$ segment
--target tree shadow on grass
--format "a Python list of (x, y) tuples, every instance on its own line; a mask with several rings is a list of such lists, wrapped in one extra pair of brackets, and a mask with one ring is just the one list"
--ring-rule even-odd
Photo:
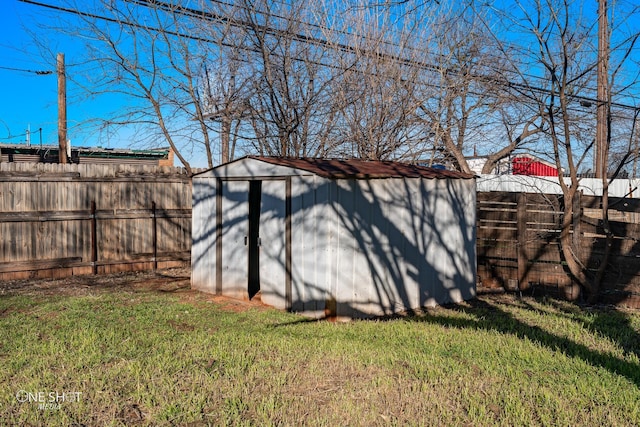
[[(401, 319), (406, 321), (423, 322), (454, 328), (493, 331), (538, 343), (542, 347), (565, 354), (570, 357), (580, 359), (595, 367), (601, 367), (616, 375), (623, 376), (640, 388), (640, 364), (625, 360), (615, 355), (593, 349), (565, 337), (554, 334), (536, 325), (529, 324), (517, 318), (505, 308), (510, 305), (544, 315), (562, 316), (579, 324), (587, 330), (613, 342), (627, 353), (636, 355), (640, 359), (640, 332), (632, 326), (630, 315), (615, 309), (583, 307), (557, 300), (549, 300), (545, 303), (533, 304), (534, 300), (522, 299), (507, 301), (499, 301), (488, 298), (478, 298), (459, 304), (447, 304), (441, 309), (467, 314), (465, 318), (442, 314), (441, 310), (429, 310), (425, 313), (417, 311), (371, 318), (375, 320), (386, 321)], [(282, 327), (294, 324), (319, 322), (332, 319), (301, 318), (295, 321), (277, 325)]]
[[(525, 323), (503, 308), (504, 302), (495, 302), (490, 299), (474, 299), (464, 304), (448, 305), (443, 308), (471, 315), (466, 318), (454, 317), (438, 314), (437, 310), (421, 316), (411, 316), (407, 320), (437, 324), (448, 327), (492, 331), (504, 334), (509, 334), (521, 339), (527, 339), (551, 350), (560, 352), (570, 357), (580, 359), (593, 366), (603, 368), (614, 374), (623, 376), (640, 388), (640, 365), (620, 358), (614, 355), (598, 351), (564, 337), (556, 335), (538, 326)], [(616, 312), (604, 312), (599, 315), (588, 325), (575, 312), (571, 317), (576, 321), (581, 322), (586, 329), (612, 339), (626, 351), (638, 355), (639, 351), (637, 344), (640, 339), (638, 332), (631, 327), (629, 318), (622, 313)], [(520, 306), (526, 309), (538, 310), (529, 304), (525, 303)], [(566, 307), (555, 305), (555, 308), (566, 313)], [(617, 329), (621, 331), (619, 335), (612, 332)], [(626, 340), (631, 338), (630, 343)]]
[(557, 300), (551, 300), (550, 304), (557, 310), (564, 313), (573, 320), (580, 323), (584, 328), (592, 332), (610, 340), (615, 343), (627, 353), (635, 354), (640, 360), (640, 333), (637, 329), (633, 327), (630, 315), (619, 308), (608, 306), (597, 307), (572, 305), (566, 302)]

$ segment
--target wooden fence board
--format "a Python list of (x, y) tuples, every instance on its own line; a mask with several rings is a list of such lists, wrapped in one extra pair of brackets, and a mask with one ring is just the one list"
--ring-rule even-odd
[(497, 240), (508, 241), (510, 240), (517, 241), (517, 227), (505, 227), (500, 224), (495, 225), (485, 224), (483, 223), (478, 227), (477, 232), (477, 236), (479, 240)]
[[(565, 265), (559, 241), (562, 225), (562, 196), (525, 193), (489, 193), (479, 192), (478, 197), (478, 217), (477, 240), (478, 272), (479, 279), (499, 281), (506, 288), (506, 283), (513, 280), (519, 280), (520, 289), (531, 289), (537, 292), (552, 291), (559, 295), (573, 292), (572, 280)], [(614, 295), (621, 300), (630, 301), (628, 295), (638, 296), (636, 302), (640, 305), (640, 199), (610, 198), (610, 227), (615, 237), (612, 243), (611, 253), (602, 288), (604, 295)], [(606, 243), (599, 209), (601, 202), (599, 197), (583, 196), (579, 200), (584, 215), (574, 222), (575, 232), (572, 228), (568, 230), (578, 241), (578, 249), (584, 257), (583, 262), (590, 263), (589, 259), (600, 260)], [(594, 272), (597, 265), (593, 265)]]
[[(102, 273), (181, 265), (189, 261), (191, 244), (191, 181), (183, 170), (133, 166), (0, 164), (0, 279), (43, 277), (71, 274)], [(477, 194), (477, 238), (478, 278), (486, 284), (491, 279), (508, 289), (520, 288), (539, 292), (545, 290), (561, 293), (571, 289), (571, 280), (566, 271), (558, 242), (562, 218), (562, 197), (527, 193), (490, 192)], [(640, 200), (611, 198), (611, 229), (617, 237), (613, 242), (612, 252), (603, 287), (603, 295), (622, 301), (630, 301), (640, 295)], [(569, 232), (580, 242), (579, 249), (586, 259), (598, 259), (604, 249), (604, 236), (598, 210), (600, 199), (592, 196), (581, 196), (581, 206), (584, 214)]]
[(517, 193), (511, 192), (482, 192), (478, 194), (477, 199), (479, 203), (502, 203), (515, 205), (517, 202)]
[(485, 207), (478, 212), (478, 220), (499, 221), (515, 222), (517, 219), (517, 211), (514, 209), (502, 209), (490, 207)]
[[(85, 274), (89, 272), (114, 271), (121, 269), (154, 268), (160, 260), (165, 265), (187, 263), (191, 244), (191, 190), (190, 179), (183, 169), (143, 167), (136, 165), (57, 165), (0, 163), (0, 278), (37, 277), (54, 277), (60, 274)], [(92, 223), (96, 223), (95, 243), (92, 238)], [(159, 225), (156, 233), (151, 229), (154, 223)], [(154, 245), (159, 256), (153, 258)], [(92, 201), (96, 206), (96, 212), (92, 212)]]

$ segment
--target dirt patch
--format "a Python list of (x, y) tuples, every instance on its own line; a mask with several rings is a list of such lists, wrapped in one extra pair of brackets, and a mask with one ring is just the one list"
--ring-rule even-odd
[(242, 300), (234, 299), (218, 295), (214, 295), (207, 298), (208, 300), (213, 302), (220, 306), (222, 310), (233, 312), (242, 312), (246, 311), (250, 309), (273, 309), (273, 308), (261, 302), (261, 300), (254, 297), (252, 300)]
[[(250, 301), (238, 300), (222, 296), (209, 294), (191, 289), (190, 280), (190, 270), (186, 268), (176, 268), (165, 270), (121, 273), (106, 275), (91, 275), (75, 276), (59, 279), (40, 279), (16, 280), (0, 282), (0, 296), (12, 296), (16, 295), (33, 296), (77, 296), (92, 295), (110, 292), (154, 292), (178, 295), (183, 302), (191, 303), (210, 302), (217, 304), (224, 310), (236, 312), (242, 312), (251, 309), (265, 309), (270, 307), (264, 305), (257, 297)], [(0, 313), (1, 316), (8, 313)]]
[(131, 272), (104, 275), (86, 275), (57, 279), (28, 279), (7, 281), (0, 283), (0, 295), (47, 295), (80, 296), (90, 293), (119, 290), (136, 291), (154, 291), (172, 292), (190, 287), (190, 281), (189, 270), (184, 268), (157, 271)]

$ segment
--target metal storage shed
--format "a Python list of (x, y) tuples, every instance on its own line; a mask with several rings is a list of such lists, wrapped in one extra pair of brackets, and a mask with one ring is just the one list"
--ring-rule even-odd
[(475, 296), (476, 272), (476, 187), (473, 175), (394, 162), (350, 160), (300, 159), (248, 156), (193, 176), (192, 287), (199, 290), (248, 300), (259, 293), (263, 303), (314, 317), (364, 317), (382, 315), (468, 299)]

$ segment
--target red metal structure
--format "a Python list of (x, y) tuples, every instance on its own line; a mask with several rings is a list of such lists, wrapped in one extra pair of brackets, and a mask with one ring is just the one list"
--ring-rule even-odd
[(519, 155), (512, 158), (512, 175), (549, 176), (558, 176), (558, 170), (554, 165), (550, 163), (529, 155)]

